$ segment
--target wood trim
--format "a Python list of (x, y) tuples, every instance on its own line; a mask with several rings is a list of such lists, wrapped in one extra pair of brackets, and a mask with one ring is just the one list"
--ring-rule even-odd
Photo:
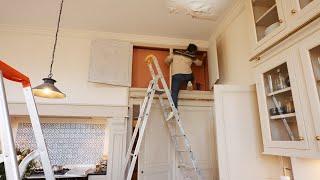
[(259, 55), (260, 56), (264, 53), (268, 51), (279, 44), (285, 40), (289, 37), (294, 35), (295, 34), (299, 31), (307, 26), (318, 19), (320, 16), (320, 14), (318, 14), (318, 15), (314, 17), (308, 21), (301, 25), (297, 27), (290, 32), (289, 33), (278, 40), (270, 46), (269, 46), (263, 50), (257, 53), (255, 56), (251, 57), (249, 61), (251, 62), (255, 60), (260, 60), (260, 59)]
[[(75, 117), (127, 117), (128, 115), (128, 106), (112, 106), (96, 105), (92, 105), (70, 104), (39, 104), (38, 102), (37, 106), (38, 110), (40, 116), (57, 116), (62, 117), (60, 116)], [(24, 115), (28, 115), (28, 114), (25, 103), (9, 103), (9, 106), (10, 114), (15, 116)]]

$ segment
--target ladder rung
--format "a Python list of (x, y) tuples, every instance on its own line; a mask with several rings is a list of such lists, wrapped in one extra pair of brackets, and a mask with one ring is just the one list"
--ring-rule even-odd
[(193, 152), (191, 150), (183, 149), (178, 150), (180, 149), (175, 150), (178, 152), (188, 152), (186, 153)]
[(193, 167), (194, 166), (184, 164), (180, 164), (179, 166), (178, 164), (178, 168), (191, 169), (198, 169)]
[(160, 95), (165, 93), (165, 90), (163, 89), (156, 89), (155, 92), (155, 94)]
[(172, 137), (186, 137), (186, 135), (184, 134), (181, 134), (177, 135), (172, 135)]
[(130, 156), (135, 156), (135, 154), (134, 153), (130, 153)]

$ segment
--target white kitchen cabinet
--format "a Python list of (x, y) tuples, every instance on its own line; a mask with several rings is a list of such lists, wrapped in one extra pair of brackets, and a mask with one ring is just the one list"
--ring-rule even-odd
[[(311, 158), (320, 159), (320, 19), (318, 19), (261, 55), (261, 59), (254, 64), (261, 125), (264, 147), (264, 153), (267, 154), (296, 157)], [(283, 118), (288, 121), (288, 126), (292, 132), (293, 136), (290, 136), (284, 123)], [(281, 109), (274, 109), (278, 103)]]
[(291, 57), (290, 51), (285, 51), (272, 57), (265, 62), (257, 66), (255, 70), (260, 115), (265, 151), (269, 148), (274, 148), (297, 149), (304, 150), (309, 149), (308, 137), (307, 133), (303, 106), (299, 89), (299, 85), (296, 79), (299, 75), (296, 71), (297, 60)]
[(252, 13), (252, 18), (253, 28), (251, 32), (254, 34), (254, 38), (251, 38), (254, 40), (251, 55), (251, 59), (254, 59), (260, 56), (272, 47), (279, 43), (289, 35), (297, 31), (318, 17), (320, 13), (320, 0), (248, 0)]
[(320, 91), (320, 32), (318, 31), (304, 39), (298, 46), (300, 55), (299, 59), (300, 59), (305, 77), (309, 100), (311, 105), (311, 109), (314, 122), (314, 126), (315, 134), (312, 138), (313, 141), (317, 141), (318, 146), (320, 147)]
[(267, 41), (271, 38), (272, 38), (276, 35), (286, 27), (285, 15), (283, 9), (283, 4), (282, 0), (251, 0), (252, 13), (254, 21), (255, 35), (255, 43), (256, 47), (258, 47), (266, 41)]
[(287, 9), (287, 13), (288, 17), (289, 20), (296, 23), (300, 21), (301, 22), (305, 22), (312, 18), (314, 16), (318, 14), (319, 14), (320, 6), (320, 0), (291, 0), (291, 4), (286, 7), (290, 7), (290, 9)]

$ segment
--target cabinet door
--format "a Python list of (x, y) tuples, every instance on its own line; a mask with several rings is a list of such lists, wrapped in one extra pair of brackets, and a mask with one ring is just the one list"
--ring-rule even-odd
[(270, 148), (309, 149), (309, 145), (307, 139), (302, 104), (300, 100), (300, 96), (297, 82), (296, 81), (297, 72), (295, 72), (295, 67), (297, 60), (291, 58), (288, 52), (283, 53), (273, 57), (264, 63), (259, 65), (256, 69), (256, 79), (261, 123), (263, 135), (264, 146)]
[(299, 46), (301, 58), (300, 58), (303, 69), (305, 76), (306, 84), (310, 101), (312, 114), (314, 120), (314, 124), (316, 133), (314, 140), (319, 141), (318, 145), (320, 146), (320, 32), (318, 31), (304, 40)]
[(301, 24), (306, 22), (318, 14), (319, 14), (320, 4), (320, 0), (290, 0), (292, 1), (288, 1), (287, 4), (288, 9), (286, 9), (288, 15), (288, 19), (295, 25), (292, 26), (298, 26)]
[(276, 35), (285, 28), (285, 19), (282, 4), (282, 0), (251, 0), (252, 10), (254, 18), (255, 29), (256, 33), (256, 38), (257, 47), (258, 47), (262, 44), (267, 41), (271, 38)]
[(138, 180), (174, 180), (173, 173), (174, 155), (172, 151), (173, 149), (170, 139), (169, 133), (165, 122), (164, 121), (161, 109), (159, 105), (154, 104), (152, 108), (146, 129), (143, 142), (140, 150), (138, 162)]

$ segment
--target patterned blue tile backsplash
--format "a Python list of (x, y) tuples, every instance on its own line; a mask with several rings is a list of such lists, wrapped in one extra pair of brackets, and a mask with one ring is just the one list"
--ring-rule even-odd
[[(80, 164), (95, 164), (99, 161), (103, 154), (106, 124), (91, 124), (69, 123), (42, 123), (42, 128), (47, 145), (50, 158), (52, 165)], [(21, 149), (27, 148), (36, 149), (36, 144), (34, 138), (33, 132), (30, 123), (19, 123), (18, 126), (16, 140), (16, 146)]]

